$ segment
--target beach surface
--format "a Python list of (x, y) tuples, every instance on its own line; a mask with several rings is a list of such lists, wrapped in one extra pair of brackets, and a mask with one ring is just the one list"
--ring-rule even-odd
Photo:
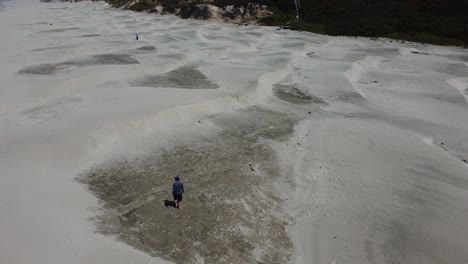
[[(114, 9), (103, 2), (53, 3), (26, 1), (0, 1), (0, 234), (0, 263), (16, 264), (35, 263), (243, 263), (360, 264), (365, 263), (468, 264), (468, 49), (320, 35), (265, 27), (204, 22)], [(186, 190), (180, 211), (172, 206), (171, 186), (175, 175), (181, 176)]]

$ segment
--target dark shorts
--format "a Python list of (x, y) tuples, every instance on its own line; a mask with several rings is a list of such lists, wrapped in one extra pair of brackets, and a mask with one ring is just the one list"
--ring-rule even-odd
[(180, 194), (177, 194), (173, 193), (173, 197), (175, 201), (180, 201), (178, 202), (182, 201), (182, 194), (178, 195)]

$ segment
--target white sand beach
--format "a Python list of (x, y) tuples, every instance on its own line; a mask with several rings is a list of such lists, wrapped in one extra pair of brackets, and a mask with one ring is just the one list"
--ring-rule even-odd
[[(466, 264), (468, 259), (468, 49), (320, 35), (258, 26), (244, 26), (191, 20), (114, 9), (103, 2), (53, 3), (25, 0), (0, 2), (0, 264), (94, 263), (271, 263), (320, 264), (404, 263), (419, 264)], [(186, 187), (182, 210), (164, 206), (164, 200), (171, 199), (171, 184), (175, 175), (180, 175)]]

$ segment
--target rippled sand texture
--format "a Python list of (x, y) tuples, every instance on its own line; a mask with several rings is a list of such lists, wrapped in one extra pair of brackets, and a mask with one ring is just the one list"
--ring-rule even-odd
[[(0, 82), (0, 208), (0, 263), (331, 263), (337, 264), (386, 263), (439, 264), (468, 263), (468, 51), (464, 49), (326, 36), (262, 27), (208, 23), (113, 9), (102, 3), (62, 3), (42, 4), (28, 0), (0, 2)], [(171, 202), (171, 184), (177, 174), (187, 187), (181, 210), (174, 209)]]

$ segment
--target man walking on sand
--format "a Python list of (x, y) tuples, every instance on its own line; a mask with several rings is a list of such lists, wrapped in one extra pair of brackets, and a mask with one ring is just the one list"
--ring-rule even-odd
[(175, 206), (176, 208), (180, 209), (182, 199), (182, 195), (184, 192), (184, 186), (182, 182), (180, 180), (179, 176), (174, 177), (175, 181), (173, 184), (173, 187), (172, 192), (174, 200)]

